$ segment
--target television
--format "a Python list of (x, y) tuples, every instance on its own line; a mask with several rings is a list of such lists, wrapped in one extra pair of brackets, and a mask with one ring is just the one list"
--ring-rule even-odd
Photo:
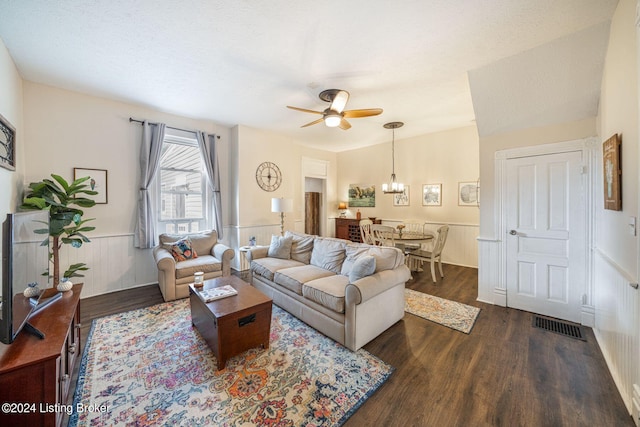
[(3, 223), (2, 230), (2, 289), (0, 315), (0, 342), (7, 344), (12, 343), (18, 334), (23, 328), (43, 338), (41, 333), (28, 324), (28, 320), (33, 311), (38, 309), (39, 297), (27, 298), (22, 294), (30, 284), (36, 283), (41, 291), (48, 286), (49, 248), (42, 243), (48, 238), (49, 218), (49, 211), (26, 211), (28, 212), (9, 213)]

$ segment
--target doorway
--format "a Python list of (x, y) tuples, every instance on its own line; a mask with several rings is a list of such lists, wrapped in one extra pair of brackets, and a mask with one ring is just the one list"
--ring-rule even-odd
[(506, 244), (507, 306), (580, 323), (582, 298), (586, 267), (585, 200), (581, 175), (582, 155), (580, 151), (568, 152), (507, 159)]
[(593, 244), (595, 190), (598, 177), (597, 156), (600, 145), (596, 137), (495, 151), (495, 213), (496, 247), (499, 263), (494, 294), (495, 303), (590, 326), (594, 324), (593, 289), (590, 267), (594, 261), (590, 249)]
[(306, 234), (321, 235), (322, 231), (322, 223), (321, 219), (322, 215), (322, 206), (324, 186), (325, 179), (305, 177), (305, 192), (304, 229)]

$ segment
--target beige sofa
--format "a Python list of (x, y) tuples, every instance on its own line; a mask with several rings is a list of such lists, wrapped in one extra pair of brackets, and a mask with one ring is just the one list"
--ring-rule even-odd
[[(406, 281), (410, 278), (410, 272), (404, 263), (404, 256), (401, 250), (391, 247), (379, 247), (337, 239), (287, 232), (285, 237), (291, 240), (290, 252), (286, 254), (286, 249), (279, 252), (278, 257), (269, 256), (270, 247), (256, 247), (246, 252), (250, 264), (252, 285), (271, 298), (279, 306), (319, 331), (350, 349), (354, 352), (404, 317), (404, 290)], [(275, 252), (272, 242), (271, 253)]]
[[(203, 271), (205, 280), (221, 276), (230, 276), (231, 261), (236, 253), (232, 249), (217, 241), (217, 233), (214, 229), (195, 234), (181, 235), (161, 234), (159, 238), (160, 242), (153, 250), (153, 254), (158, 270), (158, 283), (165, 301), (189, 297), (188, 287), (193, 281), (194, 272)], [(186, 236), (191, 239), (192, 245), (197, 254), (197, 258), (176, 262), (170, 251), (171, 245)]]

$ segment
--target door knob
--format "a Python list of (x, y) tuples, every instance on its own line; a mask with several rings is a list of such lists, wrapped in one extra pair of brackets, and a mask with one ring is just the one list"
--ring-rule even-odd
[(512, 235), (517, 235), (517, 234), (516, 230), (513, 229), (509, 231), (509, 234)]

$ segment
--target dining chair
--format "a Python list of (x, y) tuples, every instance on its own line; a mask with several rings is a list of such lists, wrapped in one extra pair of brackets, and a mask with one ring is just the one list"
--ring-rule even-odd
[(394, 246), (394, 227), (377, 224), (372, 224), (371, 227), (371, 232), (373, 239), (374, 245), (381, 246)]
[(446, 242), (449, 229), (449, 225), (443, 225), (437, 229), (437, 235), (431, 251), (419, 250), (414, 251), (409, 254), (410, 260), (416, 260), (430, 263), (431, 276), (434, 283), (436, 282), (435, 267), (435, 262), (437, 261), (441, 278), (444, 277), (442, 266), (441, 257), (442, 251)]
[(419, 222), (405, 222), (404, 221), (403, 226), (404, 224), (403, 233), (416, 235), (423, 234), (424, 230), (424, 224)]
[(361, 237), (361, 242), (373, 245), (374, 244), (373, 239), (371, 232), (371, 227), (373, 223), (374, 222), (368, 219), (362, 219), (364, 220), (360, 220), (359, 224)]

